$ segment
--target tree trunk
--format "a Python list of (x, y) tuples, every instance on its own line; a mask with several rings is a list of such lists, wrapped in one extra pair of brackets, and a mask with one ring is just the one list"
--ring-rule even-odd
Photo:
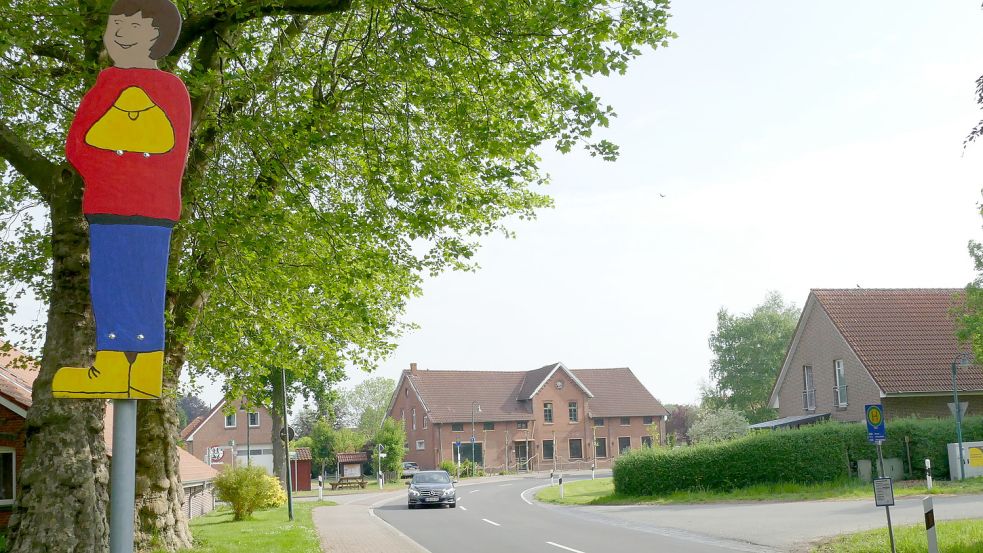
[(102, 553), (108, 549), (108, 480), (107, 453), (103, 436), (105, 400), (54, 399), (51, 394), (51, 384), (55, 372), (62, 366), (86, 367), (92, 363), (94, 340), (93, 322), (89, 296), (88, 235), (81, 208), (82, 179), (66, 167), (55, 175), (50, 202), (52, 233), (52, 282), (46, 337), (42, 355), (40, 372), (33, 386), (33, 405), (28, 411), (25, 425), (26, 449), (18, 477), (19, 491), (9, 527), (8, 552), (31, 553), (41, 551), (52, 553)]
[[(175, 370), (165, 370), (164, 385), (165, 394), (160, 401), (142, 401), (138, 402), (136, 472), (136, 518), (134, 542), (136, 550), (159, 549), (170, 551), (191, 547), (191, 537), (186, 514), (182, 506), (184, 495), (180, 478), (178, 453), (179, 423), (176, 398), (165, 391), (177, 390), (178, 375)], [(166, 367), (174, 366), (169, 362)]]
[(273, 415), (272, 426), (273, 462), (273, 467), (274, 475), (279, 478), (285, 490), (287, 485), (286, 481), (284, 449), (285, 443), (280, 437), (280, 433), (283, 427), (284, 407), (284, 392), (283, 383), (279, 369), (271, 369), (270, 378), (272, 385), (272, 411)]

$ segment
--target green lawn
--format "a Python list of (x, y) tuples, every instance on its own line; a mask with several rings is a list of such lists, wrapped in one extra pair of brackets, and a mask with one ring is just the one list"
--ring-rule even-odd
[[(978, 553), (983, 543), (983, 520), (974, 519), (937, 523), (937, 536), (940, 551), (947, 553)], [(889, 536), (886, 528), (837, 537), (820, 545), (814, 549), (814, 553), (882, 553), (889, 550)], [(922, 523), (910, 526), (894, 527), (897, 553), (927, 553), (926, 533)]]
[[(727, 492), (698, 491), (680, 492), (662, 496), (624, 496), (615, 494), (611, 477), (601, 479), (576, 481), (564, 485), (564, 499), (559, 499), (559, 487), (555, 485), (539, 491), (536, 495), (537, 500), (552, 503), (574, 505), (674, 504), (738, 501), (794, 501), (828, 499), (867, 499), (873, 496), (872, 485), (853, 480), (808, 485), (798, 484), (782, 484), (760, 485)], [(933, 489), (929, 492), (921, 481), (895, 482), (895, 496), (962, 493), (983, 493), (983, 477), (957, 482), (935, 481)]]
[(252, 520), (232, 522), (232, 513), (228, 510), (217, 511), (192, 520), (191, 528), (196, 546), (187, 553), (240, 553), (244, 551), (251, 553), (321, 553), (319, 541), (313, 525), (311, 510), (317, 507), (336, 504), (332, 502), (294, 502), (294, 522), (288, 522), (287, 507), (255, 512)]

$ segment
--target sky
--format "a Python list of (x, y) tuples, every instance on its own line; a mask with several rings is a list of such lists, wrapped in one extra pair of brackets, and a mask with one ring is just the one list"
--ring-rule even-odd
[[(563, 156), (546, 147), (540, 151), (556, 207), (540, 212), (537, 220), (512, 222), (517, 238), (483, 237), (478, 272), (450, 273), (425, 280), (422, 296), (409, 302), (405, 320), (420, 326), (400, 339), (398, 349), (370, 375), (351, 368), (346, 388), (374, 375), (395, 378), (414, 361), (421, 369), (526, 370), (561, 360), (569, 368), (630, 367), (650, 392), (665, 403), (697, 403), (713, 357), (707, 344), (720, 308), (746, 314), (773, 289), (801, 307), (812, 287), (962, 287), (975, 277), (967, 241), (983, 239), (979, 206), (983, 184), (983, 143), (964, 150), (961, 142), (982, 115), (975, 101), (975, 81), (983, 72), (983, 12), (978, 1), (837, 1), (823, 2), (694, 0), (674, 2), (670, 24), (679, 37), (634, 61), (625, 75), (595, 80), (589, 84), (619, 115), (597, 134), (620, 145), (620, 160), (607, 163), (579, 151)], [(206, 385), (200, 395), (211, 404), (221, 398), (218, 385)]]

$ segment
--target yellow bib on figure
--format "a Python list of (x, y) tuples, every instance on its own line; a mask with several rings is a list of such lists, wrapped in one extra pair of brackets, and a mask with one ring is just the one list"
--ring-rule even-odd
[(164, 111), (160, 109), (140, 87), (132, 86), (122, 91), (113, 105), (86, 133), (85, 141), (88, 145), (105, 150), (153, 154), (161, 154), (170, 151), (174, 146), (175, 141), (174, 130)]

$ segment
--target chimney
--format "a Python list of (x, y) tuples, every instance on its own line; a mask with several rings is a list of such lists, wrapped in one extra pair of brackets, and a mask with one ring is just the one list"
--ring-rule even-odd
[(417, 374), (417, 363), (413, 362), (414, 363), (410, 363), (410, 374), (415, 375)]

